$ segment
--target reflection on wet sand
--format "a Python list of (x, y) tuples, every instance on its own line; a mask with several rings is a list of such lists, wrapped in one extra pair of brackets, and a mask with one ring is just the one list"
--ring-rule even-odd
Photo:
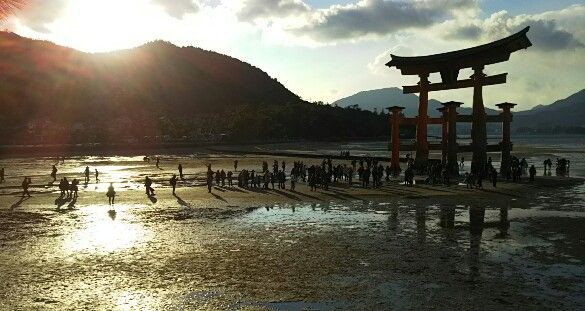
[[(490, 261), (490, 254), (499, 254), (504, 246), (524, 243), (514, 238), (521, 233), (511, 230), (507, 208), (456, 206), (452, 204), (434, 205), (424, 202), (384, 202), (355, 201), (342, 203), (286, 204), (247, 210), (238, 216), (209, 220), (186, 216), (169, 222), (165, 216), (175, 213), (155, 206), (116, 206), (117, 214), (107, 214), (108, 206), (89, 206), (55, 217), (55, 229), (64, 231), (60, 238), (49, 236), (32, 243), (42, 254), (57, 253), (57, 258), (43, 257), (43, 264), (34, 266), (40, 274), (51, 276), (39, 287), (27, 275), (26, 263), (8, 268), (0, 265), (0, 272), (22, 280), (22, 287), (16, 283), (0, 284), (0, 289), (6, 289), (12, 302), (28, 305), (21, 297), (29, 297), (42, 287), (55, 288), (44, 293), (46, 300), (72, 304), (112, 289), (97, 305), (109, 309), (133, 310), (145, 306), (162, 309), (172, 306), (178, 309), (210, 309), (303, 306), (317, 306), (324, 309), (387, 309), (400, 302), (406, 310), (431, 297), (426, 307), (434, 305), (451, 309), (462, 305), (497, 309), (502, 300), (517, 302), (526, 298), (514, 290), (523, 281), (519, 276), (507, 277), (490, 273), (496, 264)], [(85, 290), (66, 294), (57, 284), (70, 275), (80, 275), (74, 283)], [(507, 263), (496, 267), (512, 275), (518, 271), (518, 263)], [(505, 240), (493, 238), (509, 231), (514, 233)], [(61, 269), (63, 258), (70, 258), (74, 262)], [(0, 258), (4, 263), (15, 260), (5, 253)], [(472, 291), (469, 295), (452, 297), (452, 293)], [(50, 241), (62, 241), (52, 249)], [(99, 278), (90, 272), (99, 268)], [(188, 212), (191, 208), (183, 206), (180, 212)], [(222, 294), (199, 295), (199, 293), (218, 293)], [(15, 254), (24, 254), (16, 248)]]
[[(146, 238), (146, 233), (144, 228), (139, 224), (135, 222), (130, 222), (128, 210), (128, 207), (118, 206), (118, 212), (109, 211), (108, 213), (104, 212), (108, 209), (106, 206), (94, 206), (84, 220), (84, 224), (74, 230), (65, 240), (63, 245), (66, 252), (74, 253), (78, 252), (83, 253), (109, 253), (138, 246), (140, 242), (144, 242)], [(119, 213), (124, 213), (125, 217), (119, 217)]]

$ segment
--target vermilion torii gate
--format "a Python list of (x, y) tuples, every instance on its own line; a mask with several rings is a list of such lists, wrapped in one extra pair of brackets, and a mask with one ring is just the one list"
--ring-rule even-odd
[[(429, 149), (434, 150), (442, 150), (442, 162), (447, 164), (447, 168), (451, 171), (452, 175), (458, 175), (458, 152), (473, 152), (474, 145), (459, 145), (457, 142), (457, 123), (473, 123), (473, 115), (461, 115), (457, 113), (457, 109), (463, 103), (451, 101), (442, 104), (445, 106), (437, 109), (442, 113), (441, 117), (428, 119), (428, 124), (442, 125), (442, 139), (440, 144), (429, 145)], [(501, 171), (503, 175), (508, 172), (512, 148), (511, 137), (511, 123), (513, 118), (511, 110), (517, 104), (507, 103), (495, 105), (503, 111), (498, 115), (494, 115), (486, 116), (486, 122), (497, 123), (501, 123), (502, 127), (502, 139), (500, 144), (494, 145), (486, 145), (486, 151), (491, 152), (501, 151)], [(400, 144), (399, 130), (401, 125), (411, 125), (416, 124), (418, 118), (405, 118), (402, 113), (404, 107), (395, 106), (387, 108), (390, 112), (390, 125), (392, 133), (391, 140), (391, 169), (396, 172), (400, 171), (400, 159), (399, 154), (400, 150), (411, 151), (416, 150), (416, 146)]]
[[(392, 60), (385, 66), (398, 68), (403, 75), (418, 75), (420, 79), (419, 84), (412, 86), (403, 86), (404, 94), (419, 93), (419, 113), (415, 120), (417, 128), (416, 143), (416, 154), (415, 167), (425, 167), (429, 157), (429, 146), (427, 136), (428, 125), (430, 120), (428, 114), (428, 96), (429, 92), (473, 87), (474, 91), (473, 101), (472, 128), (472, 149), (473, 153), (472, 166), (472, 171), (476, 172), (484, 167), (487, 160), (487, 137), (486, 126), (487, 118), (483, 101), (483, 86), (502, 84), (507, 82), (507, 73), (490, 76), (486, 76), (483, 71), (486, 65), (508, 61), (512, 53), (533, 46), (526, 34), (530, 28), (528, 27), (506, 38), (476, 47), (440, 54), (416, 57), (403, 57), (392, 55)], [(460, 70), (470, 68), (475, 72), (469, 79), (458, 80)], [(442, 79), (441, 83), (430, 83), (429, 74), (439, 72)], [(437, 120), (436, 124), (442, 124)]]

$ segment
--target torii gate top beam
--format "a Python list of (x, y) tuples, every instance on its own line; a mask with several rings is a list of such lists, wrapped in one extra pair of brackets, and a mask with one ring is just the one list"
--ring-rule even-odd
[(519, 32), (508, 37), (486, 44), (462, 50), (433, 55), (412, 57), (404, 57), (392, 55), (392, 59), (386, 66), (391, 67), (395, 67), (400, 70), (403, 75), (424, 75), (440, 71), (443, 83), (452, 83), (457, 80), (459, 70), (466, 68), (475, 68), (502, 62), (509, 60), (511, 53), (530, 47), (532, 44), (526, 35), (530, 28), (529, 26)]

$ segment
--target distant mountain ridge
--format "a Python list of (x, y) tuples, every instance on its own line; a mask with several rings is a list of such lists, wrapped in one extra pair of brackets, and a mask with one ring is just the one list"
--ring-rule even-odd
[(584, 89), (564, 99), (559, 100), (549, 105), (544, 105), (537, 106), (530, 110), (515, 113), (513, 127), (517, 129), (524, 127), (528, 127), (536, 129), (540, 128), (569, 127), (585, 127), (585, 89)]
[[(382, 89), (379, 89), (367, 91), (363, 91), (348, 97), (333, 102), (333, 104), (344, 108), (357, 105), (363, 110), (374, 111), (375, 108), (378, 111), (385, 111), (386, 108), (390, 106), (398, 106), (405, 107), (404, 114), (408, 117), (414, 117), (418, 115), (419, 97), (413, 94), (404, 94), (401, 88), (386, 88)], [(429, 116), (434, 117), (440, 116), (440, 112), (436, 109), (443, 107), (441, 102), (430, 98), (428, 108)], [(457, 110), (463, 114), (471, 114), (471, 108), (463, 107)], [(497, 110), (486, 108), (486, 112), (489, 114), (499, 114)]]
[[(525, 111), (514, 112), (514, 117), (513, 128), (516, 129), (524, 127), (537, 128), (568, 127), (585, 127), (585, 89), (563, 99), (555, 102), (549, 105), (540, 105)], [(403, 94), (402, 90), (398, 88), (386, 88), (360, 92), (351, 96), (336, 101), (332, 104), (343, 108), (358, 105), (361, 109), (371, 111), (375, 110), (384, 112), (386, 108), (393, 105), (405, 107), (404, 113), (408, 117), (413, 117), (418, 115), (418, 105), (419, 101), (417, 96), (412, 94)], [(432, 118), (441, 115), (436, 109), (442, 106), (440, 101), (429, 99), (429, 114)], [(457, 110), (462, 114), (472, 114), (472, 109), (468, 107), (464, 107)], [(486, 108), (488, 114), (495, 115), (500, 113), (498, 110)]]

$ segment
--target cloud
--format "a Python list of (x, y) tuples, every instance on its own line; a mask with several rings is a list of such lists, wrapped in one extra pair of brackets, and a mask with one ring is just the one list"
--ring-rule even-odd
[[(475, 12), (478, 8), (479, 0), (361, 0), (353, 4), (339, 5), (333, 5), (325, 9), (314, 9), (301, 0), (245, 0), (237, 16), (240, 21), (255, 23), (270, 22), (265, 24), (266, 28), (273, 28), (278, 27), (296, 37), (308, 38), (316, 42), (323, 43), (360, 39), (364, 37), (382, 37), (403, 30), (415, 28), (424, 28), (435, 24), (446, 18), (459, 15), (463, 12), (471, 11)], [(282, 21), (288, 19), (288, 23)]]
[(285, 18), (291, 16), (308, 13), (311, 9), (307, 4), (300, 0), (245, 0), (241, 9), (237, 14), (239, 20), (249, 22), (253, 22), (260, 19)]
[(343, 6), (333, 6), (316, 14), (306, 26), (293, 30), (298, 34), (306, 34), (323, 41), (354, 39), (369, 35), (382, 36), (406, 29), (428, 27), (447, 17), (453, 15), (455, 11), (474, 9), (477, 5), (477, 1), (467, 0), (407, 1), (364, 0), (357, 3)]
[(47, 25), (55, 21), (67, 6), (67, 0), (52, 0), (49, 6), (45, 0), (29, 0), (24, 8), (19, 12), (16, 15), (19, 21), (37, 32), (46, 33), (50, 32)]
[(151, 0), (152, 3), (160, 6), (164, 8), (169, 15), (178, 19), (182, 19), (184, 15), (191, 13), (196, 13), (199, 9), (199, 5), (192, 0)]
[[(442, 36), (448, 39), (455, 39), (473, 41), (490, 41), (504, 37), (514, 33), (530, 25), (531, 29), (528, 35), (534, 45), (534, 49), (545, 51), (552, 51), (581, 48), (585, 46), (579, 38), (571, 31), (560, 26), (558, 20), (569, 19), (573, 21), (562, 23), (567, 23), (581, 29), (585, 28), (585, 20), (580, 16), (576, 16), (571, 13), (565, 16), (559, 11), (554, 15), (549, 12), (545, 14), (535, 15), (523, 15), (513, 16), (504, 10), (493, 14), (485, 20), (453, 20), (443, 23), (438, 29)], [(585, 6), (574, 6), (575, 9), (581, 9), (585, 11)], [(569, 11), (562, 10), (568, 14)]]
[(373, 61), (368, 64), (368, 67), (371, 72), (375, 74), (387, 74), (388, 68), (384, 65), (391, 59), (391, 55), (410, 56), (414, 54), (413, 49), (403, 44), (399, 44), (385, 51), (377, 56)]

